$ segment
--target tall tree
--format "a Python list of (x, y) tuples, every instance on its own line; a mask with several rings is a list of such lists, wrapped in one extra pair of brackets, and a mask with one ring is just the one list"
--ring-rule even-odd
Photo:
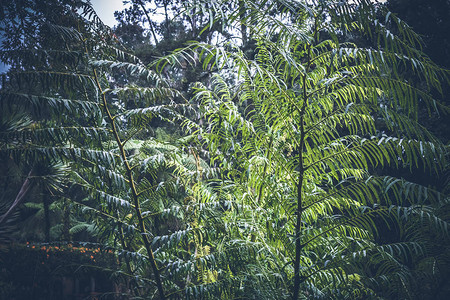
[[(203, 54), (204, 65), (216, 64), (237, 75), (237, 81), (229, 84), (219, 76), (211, 87), (198, 88), (197, 97), (204, 107), (205, 118), (210, 123), (206, 129), (199, 128), (197, 132), (212, 153), (222, 153), (217, 159), (231, 180), (247, 192), (241, 191), (242, 201), (261, 213), (252, 224), (256, 231), (249, 231), (251, 242), (260, 241), (269, 253), (278, 253), (278, 266), (289, 266), (287, 278), (292, 278), (292, 299), (313, 294), (350, 296), (357, 288), (345, 282), (365, 284), (365, 293), (372, 293), (372, 280), (379, 281), (387, 277), (407, 294), (410, 290), (405, 280), (410, 274), (406, 266), (408, 255), (425, 246), (419, 239), (391, 245), (376, 243), (381, 219), (389, 225), (410, 218), (423, 219), (422, 214), (429, 215), (435, 229), (444, 228), (447, 221), (436, 216), (432, 205), (443, 205), (441, 194), (408, 182), (374, 172), (378, 166), (423, 166), (430, 172), (441, 172), (445, 164), (445, 147), (421, 125), (417, 117), (417, 105), (419, 96), (431, 110), (436, 102), (428, 92), (405, 81), (400, 70), (404, 68), (420, 77), (426, 87), (441, 89), (441, 81), (448, 82), (448, 73), (433, 63), (420, 50), (420, 38), (401, 20), (367, 1), (343, 2), (338, 3), (323, 1), (308, 3), (282, 1), (286, 10), (277, 15), (270, 15), (256, 3), (247, 2), (251, 15), (258, 21), (253, 28), (258, 45), (255, 60), (250, 60), (236, 47), (231, 51), (199, 43), (182, 50), (180, 54), (198, 51)], [(377, 277), (355, 267), (350, 261), (372, 252), (372, 259), (366, 262), (377, 268)], [(378, 43), (376, 49), (362, 47), (346, 38), (352, 35), (362, 36)], [(229, 17), (241, 21), (242, 10)], [(387, 254), (386, 250), (398, 252), (399, 256)], [(437, 110), (447, 110), (442, 105)]]

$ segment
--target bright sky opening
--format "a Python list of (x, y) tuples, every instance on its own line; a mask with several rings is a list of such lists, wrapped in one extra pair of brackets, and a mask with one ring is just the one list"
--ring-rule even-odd
[(92, 5), (94, 9), (97, 13), (101, 20), (107, 25), (111, 27), (117, 25), (117, 21), (115, 20), (114, 13), (116, 11), (120, 11), (124, 9), (125, 5), (123, 4), (123, 0), (91, 0)]

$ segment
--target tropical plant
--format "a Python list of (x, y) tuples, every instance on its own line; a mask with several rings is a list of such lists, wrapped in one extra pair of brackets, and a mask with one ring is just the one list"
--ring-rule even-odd
[[(171, 167), (161, 150), (168, 146), (157, 144), (154, 148), (157, 153), (153, 153), (138, 167), (131, 158), (134, 149), (127, 149), (132, 137), (145, 127), (159, 111), (169, 110), (164, 106), (170, 107), (170, 101), (152, 109), (147, 104), (157, 97), (171, 94), (171, 90), (163, 86), (138, 88), (122, 86), (102, 93), (109, 86), (106, 75), (102, 70), (112, 66), (107, 59), (118, 54), (132, 60), (132, 56), (108, 46), (110, 34), (98, 19), (90, 6), (82, 3), (83, 13), (93, 21), (89, 21), (76, 16), (62, 18), (62, 23), (54, 24), (55, 16), (46, 10), (48, 18), (44, 24), (34, 19), (37, 34), (29, 33), (24, 37), (27, 43), (29, 37), (38, 37), (44, 40), (30, 48), (24, 47), (19, 54), (9, 49), (2, 54), (14, 65), (4, 78), (1, 95), (2, 112), (12, 111), (23, 112), (30, 120), (24, 130), (3, 131), (2, 156), (21, 163), (36, 165), (39, 160), (67, 164), (71, 167), (71, 185), (80, 186), (78, 198), (68, 200), (77, 201), (81, 195), (89, 196), (97, 202), (74, 202), (84, 207), (93, 205), (92, 209), (115, 225), (107, 229), (111, 230), (128, 220), (127, 229), (141, 234), (134, 234), (128, 238), (136, 243), (130, 247), (126, 242), (123, 232), (117, 249), (135, 253), (144, 250), (155, 274), (154, 278), (163, 298), (161, 282), (150, 245), (151, 240), (147, 232), (151, 222), (149, 216), (144, 219), (141, 201), (146, 197), (144, 209), (155, 206), (156, 197), (171, 198), (166, 193), (172, 179), (167, 177), (166, 184), (159, 180), (158, 170)], [(158, 85), (158, 75), (133, 61), (116, 64), (111, 68), (122, 68), (134, 72), (138, 69), (140, 77)], [(32, 184), (36, 175), (44, 170), (41, 166), (29, 174), (11, 208), (17, 207)], [(58, 41), (45, 42), (51, 32)], [(29, 14), (39, 14), (40, 10), (31, 8)], [(44, 172), (43, 178), (54, 178)], [(32, 60), (41, 59), (30, 67)], [(141, 108), (142, 104), (147, 108), (144, 112)], [(79, 3), (70, 3), (76, 8)], [(141, 98), (134, 98), (138, 93)], [(117, 94), (113, 100), (112, 94)], [(47, 223), (47, 238), (49, 228)]]
[[(244, 17), (238, 9), (228, 19), (244, 21), (250, 27), (257, 44), (255, 59), (250, 59), (235, 45), (229, 44), (219, 47), (195, 43), (175, 53), (172, 59), (181, 56), (188, 61), (194, 51), (201, 57), (204, 66), (217, 66), (218, 72), (210, 87), (199, 85), (196, 90), (196, 99), (202, 106), (207, 128), (185, 123), (202, 138), (201, 146), (210, 150), (212, 162), (220, 166), (223, 180), (231, 180), (236, 190), (230, 195), (234, 202), (249, 207), (237, 218), (246, 224), (238, 227), (234, 242), (256, 248), (257, 261), (271, 262), (263, 266), (252, 263), (251, 279), (241, 281), (242, 286), (251, 287), (253, 281), (259, 282), (251, 294), (284, 286), (294, 299), (316, 297), (361, 298), (384, 294), (378, 285), (389, 281), (388, 290), (400, 297), (410, 295), (414, 274), (408, 267), (408, 257), (416, 257), (426, 249), (426, 243), (419, 237), (423, 221), (446, 237), (448, 217), (437, 216), (431, 207), (446, 205), (448, 197), (414, 183), (384, 175), (387, 166), (401, 168), (424, 168), (430, 172), (441, 172), (445, 162), (445, 150), (441, 142), (432, 136), (417, 120), (417, 103), (422, 101), (432, 110), (446, 112), (447, 108), (436, 102), (427, 89), (441, 90), (441, 81), (448, 82), (448, 73), (431, 62), (421, 51), (421, 40), (406, 24), (382, 8), (367, 1), (340, 2), (330, 1), (264, 1), (258, 3), (248, 1), (245, 6), (250, 9)], [(409, 227), (408, 239), (394, 243), (379, 243), (388, 226)], [(413, 72), (423, 81), (421, 89), (401, 77), (405, 70)], [(281, 4), (285, 9), (274, 16), (268, 12)], [(235, 73), (236, 80), (224, 79), (220, 74)], [(369, 44), (363, 41), (376, 41), (376, 49), (363, 46)], [(236, 277), (250, 273), (248, 269), (232, 274)], [(284, 284), (274, 285), (281, 280)]]
[[(62, 237), (79, 236), (101, 248), (113, 251), (120, 263), (111, 267), (137, 298), (307, 299), (320, 298), (356, 299), (374, 297), (411, 298), (418, 293), (413, 287), (414, 278), (425, 278), (436, 264), (443, 271), (448, 257), (427, 247), (431, 231), (437, 238), (448, 237), (448, 195), (390, 175), (391, 168), (421, 168), (438, 174), (446, 166), (445, 147), (424, 128), (417, 116), (417, 102), (422, 102), (430, 109), (444, 114), (448, 109), (434, 100), (428, 89), (441, 90), (441, 82), (448, 80), (448, 72), (439, 68), (421, 52), (421, 40), (402, 20), (368, 1), (238, 1), (195, 1), (183, 4), (185, 12), (198, 13), (207, 30), (238, 28), (244, 41), (217, 38), (223, 45), (195, 42), (147, 65), (125, 48), (109, 29), (103, 25), (89, 4), (76, 1), (60, 1), (64, 17), (57, 17), (43, 6), (23, 10), (36, 30), (28, 22), (23, 44), (11, 44), (0, 57), (14, 66), (3, 79), (0, 95), (2, 110), (0, 159), (15, 162), (7, 171), (21, 174), (13, 188), (5, 188), (10, 196), (19, 188), (30, 190), (33, 166), (44, 165), (47, 172), (38, 173), (48, 185), (33, 183), (43, 194), (54, 194), (56, 202), (39, 204), (31, 201), (27, 204), (45, 215), (57, 207), (66, 208), (59, 218)], [(172, 79), (182, 78), (188, 64), (200, 64), (213, 78), (198, 83), (192, 91), (178, 91)], [(401, 77), (407, 71), (423, 81), (419, 87)], [(188, 130), (188, 136), (168, 135), (180, 123)], [(398, 239), (388, 237), (397, 229), (402, 233)], [(142, 9), (141, 1), (133, 1)]]
[[(32, 1), (24, 3), (24, 7), (14, 2), (9, 2), (2, 6), (2, 34), (3, 38), (1, 56), (3, 62), (10, 64), (10, 74), (2, 74), (1, 96), (0, 138), (2, 174), (5, 185), (3, 191), (7, 195), (5, 203), (7, 207), (0, 217), (0, 224), (7, 222), (9, 218), (22, 203), (36, 194), (46, 193), (43, 198), (47, 219), (49, 221), (48, 208), (50, 204), (47, 200), (53, 198), (60, 192), (67, 178), (67, 166), (54, 157), (39, 155), (39, 145), (46, 144), (61, 145), (62, 141), (52, 136), (53, 112), (64, 103), (53, 102), (49, 108), (38, 105), (45, 97), (40, 99), (32, 96), (35, 92), (44, 94), (43, 85), (34, 85), (36, 78), (30, 75), (36, 68), (40, 69), (41, 74), (44, 78), (50, 66), (56, 69), (67, 69), (57, 64), (56, 60), (47, 60), (45, 50), (37, 49), (40, 44), (48, 44), (53, 54), (58, 57), (63, 54), (55, 43), (49, 39), (49, 28), (44, 25), (51, 18), (46, 11), (46, 5), (40, 6)], [(70, 10), (66, 1), (54, 6), (53, 12), (58, 15), (67, 17), (63, 20), (70, 23)], [(61, 123), (69, 127), (67, 120), (60, 119)], [(76, 56), (72, 54), (72, 60)]]
[[(54, 206), (65, 206), (66, 210), (59, 220), (62, 224), (61, 237), (80, 236), (84, 232), (88, 234), (83, 242), (96, 242), (95, 246), (114, 250), (121, 263), (120, 269), (111, 268), (127, 281), (135, 295), (163, 299), (170, 294), (177, 295), (187, 287), (213, 280), (215, 274), (201, 266), (208, 255), (208, 247), (202, 237), (208, 218), (223, 211), (218, 202), (203, 206), (201, 193), (187, 198), (203, 176), (213, 176), (214, 172), (192, 151), (183, 153), (176, 135), (168, 137), (161, 128), (167, 128), (170, 123), (181, 122), (191, 109), (180, 92), (171, 87), (171, 82), (143, 63), (120, 44), (109, 29), (104, 26), (88, 4), (73, 2), (71, 8), (81, 7), (81, 15), (74, 14), (61, 19), (61, 23), (55, 23), (50, 11), (45, 10), (48, 22), (42, 24), (35, 20), (38, 33), (30, 32), (30, 38), (54, 36), (51, 43), (38, 43), (29, 48), (25, 46), (19, 54), (9, 49), (1, 53), (13, 66), (4, 77), (1, 93), (1, 104), (10, 111), (23, 112), (28, 121), (25, 128), (12, 128), (3, 135), (1, 153), (5, 158), (14, 157), (15, 162), (33, 165), (35, 161), (49, 161), (69, 167), (69, 179), (65, 174), (62, 189), (56, 196), (60, 199)], [(37, 208), (46, 215), (50, 208), (29, 202), (26, 206)], [(25, 13), (40, 14), (40, 10), (32, 7)], [(38, 221), (37, 215), (28, 221)], [(33, 64), (37, 52), (39, 60)], [(210, 211), (201, 216), (199, 211)], [(66, 211), (69, 204), (72, 211)], [(46, 229), (51, 230), (47, 221)]]

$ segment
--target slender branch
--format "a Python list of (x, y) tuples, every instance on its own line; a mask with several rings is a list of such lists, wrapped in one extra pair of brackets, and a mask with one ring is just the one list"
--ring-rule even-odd
[[(156, 183), (154, 184), (149, 187), (142, 190), (138, 192), (138, 196), (142, 195), (142, 194), (159, 186), (160, 183)], [(173, 178), (171, 179), (177, 178), (171, 174), (167, 176), (169, 176)], [(166, 181), (167, 183), (167, 180)]]
[(345, 108), (343, 107), (340, 108), (331, 112), (326, 116), (325, 116), (315, 123), (307, 127), (305, 132), (308, 134), (312, 131), (316, 129), (316, 126), (323, 123), (329, 119), (331, 117), (343, 111), (344, 111)]
[(353, 151), (362, 147), (366, 145), (362, 144), (357, 146), (349, 148), (346, 148), (340, 152), (334, 153), (323, 158), (313, 162), (304, 168), (306, 170), (315, 165), (321, 162), (331, 159), (335, 157), (343, 154), (350, 151)]
[(151, 32), (155, 41), (155, 46), (158, 46), (158, 40), (156, 36), (155, 30), (154, 29), (153, 24), (149, 15), (145, 7), (145, 6), (141, 0), (138, 0), (139, 4), (143, 10), (149, 23), (150, 29)]
[[(324, 231), (318, 234), (310, 239), (306, 242), (300, 245), (303, 247), (304, 247), (313, 241), (322, 236), (340, 227), (353, 220), (357, 219), (362, 215), (359, 215), (345, 220), (343, 222), (331, 227)], [(388, 208), (378, 208), (380, 209), (370, 211), (364, 215), (364, 213), (362, 216), (365, 216), (375, 214), (384, 211), (388, 210)]]
[[(294, 281), (293, 300), (297, 300), (299, 295), (300, 285), (305, 279), (300, 277), (300, 263), (301, 255), (304, 245), (301, 244), (300, 240), (302, 233), (302, 214), (304, 210), (303, 205), (303, 198), (302, 191), (305, 171), (303, 160), (303, 151), (305, 144), (306, 134), (304, 121), (304, 116), (308, 103), (307, 77), (311, 66), (310, 60), (312, 59), (312, 43), (308, 43), (307, 48), (307, 55), (305, 72), (302, 77), (303, 93), (303, 102), (300, 114), (300, 127), (298, 131), (300, 132), (300, 146), (298, 150), (299, 154), (299, 171), (297, 187), (297, 213), (296, 211), (297, 218), (295, 228), (295, 250), (294, 273)], [(313, 36), (314, 37), (313, 41), (317, 40), (318, 19), (316, 17), (313, 24), (315, 24)]]
[(114, 137), (119, 148), (120, 155), (122, 158), (123, 162), (128, 178), (130, 188), (132, 193), (132, 197), (134, 202), (135, 210), (138, 220), (138, 224), (142, 240), (146, 249), (152, 270), (154, 274), (159, 296), (162, 300), (166, 299), (161, 280), (161, 276), (155, 260), (151, 245), (142, 215), (139, 198), (131, 166), (130, 166), (123, 143), (119, 135), (118, 129), (116, 125), (115, 120), (110, 111), (107, 104), (106, 95), (104, 94), (98, 78), (97, 71), (93, 69), (94, 76), (96, 85), (100, 92), (102, 99), (102, 101), (107, 117), (112, 128)]
[(241, 0), (238, 1), (239, 11), (239, 15), (241, 28), (242, 44), (242, 45), (244, 49), (247, 45), (248, 40), (247, 31), (246, 20), (245, 22), (246, 14), (246, 10), (245, 3)]
[(322, 87), (315, 89), (317, 90), (312, 91), (308, 94), (308, 98), (317, 93), (327, 88), (342, 82), (343, 81), (348, 77), (342, 77), (340, 78), (328, 85), (323, 85)]
[(361, 182), (355, 182), (348, 186), (342, 189), (341, 189), (322, 197), (316, 201), (313, 202), (303, 207), (304, 210), (306, 210), (315, 205), (321, 203), (321, 202), (338, 194), (347, 189), (361, 184)]
[(140, 128), (133, 133), (128, 136), (130, 137), (128, 137), (124, 140), (122, 142), (122, 146), (125, 146), (127, 142), (131, 140), (134, 136), (142, 130), (142, 128)]
[(123, 225), (125, 225), (134, 229), (135, 227), (125, 222), (118, 219), (110, 214), (107, 213), (97, 209), (91, 206), (79, 202), (73, 201), (73, 199), (65, 197), (62, 197), (62, 198), (70, 201), (75, 205), (77, 205), (83, 208), (85, 208), (92, 211), (102, 217), (106, 220), (112, 220)]
[(25, 197), (30, 189), (33, 185), (33, 183), (30, 179), (32, 175), (33, 169), (29, 171), (29, 173), (22, 185), (14, 201), (6, 213), (1, 217), (0, 222), (0, 226), (1, 226), (6, 222), (8, 218), (20, 204), (24, 201)]

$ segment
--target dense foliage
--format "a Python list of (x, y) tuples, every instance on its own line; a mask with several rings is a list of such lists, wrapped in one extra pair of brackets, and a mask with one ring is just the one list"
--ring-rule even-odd
[[(385, 7), (368, 1), (292, 1), (288, 0), (184, 1), (131, 1), (129, 8), (116, 14), (120, 23), (115, 31), (105, 26), (87, 2), (55, 1), (9, 1), (1, 8), (3, 40), (0, 58), (11, 67), (2, 77), (0, 96), (0, 152), (2, 195), (0, 210), (0, 238), (5, 262), (18, 249), (32, 257), (46, 257), (27, 246), (14, 246), (29, 241), (53, 253), (59, 274), (64, 274), (63, 249), (84, 249), (102, 262), (86, 263), (86, 255), (74, 251), (81, 269), (106, 272), (117, 283), (126, 286), (113, 296), (120, 299), (443, 299), (448, 289), (447, 275), (450, 258), (448, 251), (449, 194), (447, 146), (428, 129), (422, 112), (445, 119), (449, 109), (441, 102), (450, 75), (422, 52), (423, 43), (419, 35)], [(413, 179), (416, 172), (434, 178), (431, 184)], [(159, 23), (151, 17), (162, 9), (165, 19)], [(0, 295), (13, 297), (12, 283)], [(7, 272), (18, 274), (12, 265)]]

